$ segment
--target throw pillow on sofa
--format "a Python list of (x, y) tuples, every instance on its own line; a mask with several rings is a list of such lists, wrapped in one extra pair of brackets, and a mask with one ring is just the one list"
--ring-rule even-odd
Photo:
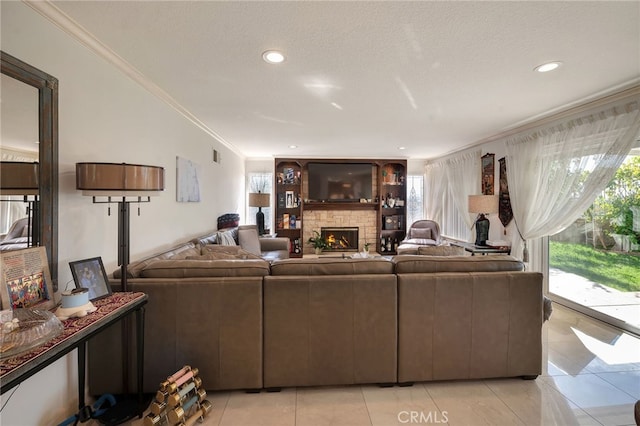
[(430, 228), (412, 228), (410, 232), (411, 232), (411, 238), (419, 239), (423, 239), (427, 240), (432, 239), (432, 233)]
[(216, 233), (217, 244), (222, 245), (234, 246), (237, 245), (236, 239), (235, 238), (237, 231), (233, 230), (226, 230), (224, 231), (220, 231)]

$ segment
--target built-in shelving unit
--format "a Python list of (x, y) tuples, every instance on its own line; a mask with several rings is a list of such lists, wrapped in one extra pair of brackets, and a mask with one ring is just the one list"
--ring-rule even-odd
[[(303, 250), (303, 220), (304, 211), (340, 211), (347, 210), (374, 211), (376, 216), (376, 233), (378, 237), (375, 246), (377, 252), (386, 255), (395, 254), (398, 246), (406, 234), (406, 177), (407, 164), (406, 160), (380, 160), (376, 159), (366, 160), (333, 159), (329, 160), (276, 158), (275, 163), (276, 206), (275, 211), (277, 235), (291, 239), (291, 257), (301, 257)], [(349, 202), (317, 201), (310, 201), (305, 189), (309, 187), (309, 182), (304, 182), (308, 177), (308, 164), (315, 162), (326, 162), (347, 164), (352, 163), (371, 163), (375, 177), (372, 184), (372, 199)]]
[(276, 216), (276, 231), (278, 236), (290, 238), (290, 257), (302, 257), (302, 219), (303, 215), (302, 188), (302, 167), (301, 163), (295, 160), (287, 159), (275, 159)]
[(378, 252), (384, 255), (392, 255), (397, 253), (397, 248), (404, 238), (406, 234), (406, 181), (407, 177), (406, 173), (407, 165), (406, 160), (397, 160), (379, 163), (379, 184), (378, 182), (380, 207), (379, 212), (379, 240), (376, 246)]

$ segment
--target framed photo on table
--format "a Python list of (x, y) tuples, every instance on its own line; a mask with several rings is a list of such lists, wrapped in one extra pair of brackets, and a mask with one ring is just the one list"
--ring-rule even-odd
[(68, 263), (72, 273), (76, 288), (86, 288), (89, 292), (89, 300), (92, 301), (100, 299), (110, 295), (112, 292), (107, 275), (105, 271), (101, 257), (95, 257)]
[(0, 256), (0, 296), (2, 303), (2, 309), (11, 309), (24, 308), (50, 310), (55, 307), (54, 291), (45, 247), (35, 247), (19, 250), (2, 252)]

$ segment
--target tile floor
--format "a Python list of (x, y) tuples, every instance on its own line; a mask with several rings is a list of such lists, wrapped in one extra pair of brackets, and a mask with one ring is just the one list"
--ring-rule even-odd
[[(207, 397), (214, 407), (201, 425), (263, 425), (330, 426), (443, 424), (459, 425), (634, 425), (633, 406), (640, 397), (640, 339), (556, 304), (551, 320), (543, 326), (544, 353), (543, 374), (535, 380), (507, 379), (418, 383), (411, 387), (380, 388), (374, 385), (284, 389), (278, 393), (210, 392)], [(139, 420), (132, 425), (142, 425), (143, 421)]]

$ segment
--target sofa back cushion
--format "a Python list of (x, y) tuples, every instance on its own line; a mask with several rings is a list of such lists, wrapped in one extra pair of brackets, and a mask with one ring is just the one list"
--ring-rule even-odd
[(261, 255), (261, 247), (257, 227), (254, 225), (243, 225), (238, 228), (238, 241), (240, 246), (245, 250), (259, 256)]
[(524, 271), (524, 264), (520, 261), (510, 256), (497, 255), (481, 256), (439, 256), (417, 255), (400, 255), (393, 258), (393, 263), (395, 266), (395, 273), (399, 274), (406, 273), (429, 273), (452, 272), (489, 272), (512, 271)]
[(209, 245), (201, 247), (202, 253), (194, 256), (189, 256), (185, 258), (188, 260), (207, 260), (230, 259), (261, 259), (261, 257), (242, 249), (240, 246)]
[[(150, 264), (160, 260), (173, 259), (183, 259), (189, 256), (200, 255), (200, 249), (192, 242), (188, 242), (177, 246), (165, 251), (132, 263), (127, 266), (127, 276), (130, 278), (136, 278), (140, 277), (140, 272)], [(113, 274), (114, 278), (120, 278), (120, 269), (116, 269)]]
[(393, 263), (385, 259), (367, 258), (369, 259), (331, 258), (327, 258), (305, 259), (295, 258), (275, 261), (271, 264), (271, 275), (275, 276), (286, 275), (349, 275), (372, 274), (393, 274)]
[(236, 277), (265, 276), (269, 274), (269, 263), (260, 259), (250, 259), (248, 260), (210, 260), (206, 261), (198, 260), (162, 260), (154, 262), (148, 265), (141, 271), (140, 276), (144, 278), (181, 278), (204, 277)]
[(441, 245), (439, 246), (419, 246), (417, 249), (417, 254), (421, 255), (440, 256), (465, 256), (465, 251), (463, 247), (453, 246), (449, 246)]

